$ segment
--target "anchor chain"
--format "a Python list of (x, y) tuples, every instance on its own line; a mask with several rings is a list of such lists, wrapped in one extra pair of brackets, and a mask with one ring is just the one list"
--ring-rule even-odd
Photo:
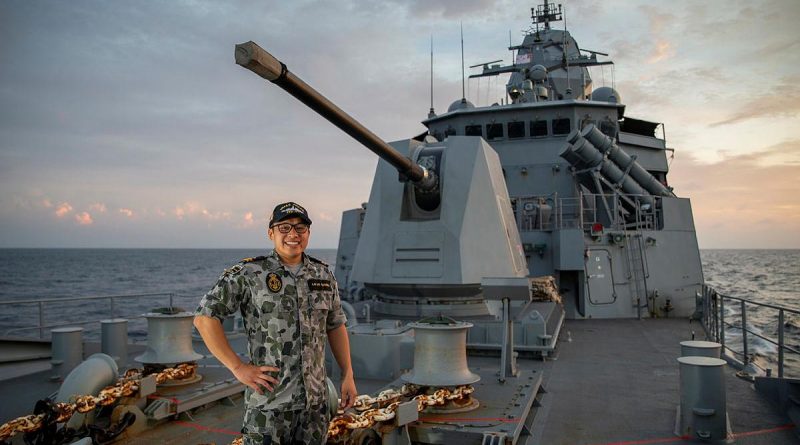
[[(410, 384), (406, 384), (399, 389), (391, 388), (380, 392), (377, 396), (363, 395), (358, 396), (353, 407), (359, 414), (344, 413), (336, 416), (329, 422), (328, 433), (328, 442), (335, 442), (343, 440), (346, 432), (358, 429), (370, 428), (377, 423), (391, 420), (395, 418), (397, 407), (404, 401), (417, 401), (417, 410), (420, 412), (429, 406), (442, 406), (448, 401), (462, 399), (475, 391), (471, 385), (464, 385), (456, 387), (452, 391), (446, 388), (441, 388), (430, 394), (424, 393), (425, 387)], [(243, 445), (243, 437), (238, 437), (228, 445)]]
[[(97, 396), (87, 395), (74, 396), (72, 403), (60, 402), (53, 404), (53, 409), (56, 415), (54, 419), (56, 423), (66, 422), (76, 413), (87, 413), (93, 410), (98, 406), (107, 406), (112, 404), (122, 397), (131, 396), (139, 390), (140, 382), (143, 377), (141, 369), (129, 369), (116, 383), (101, 390)], [(19, 433), (30, 433), (40, 430), (45, 424), (46, 414), (36, 414), (19, 417), (0, 426), (0, 442), (4, 442)], [(183, 380), (193, 377), (197, 368), (196, 364), (183, 363), (173, 368), (165, 369), (155, 375), (156, 383), (161, 384), (169, 380)]]
[(459, 386), (452, 390), (441, 388), (430, 394), (423, 393), (424, 388), (416, 385), (406, 384), (400, 390), (390, 389), (380, 392), (376, 398), (366, 395), (359, 396), (356, 400), (354, 408), (361, 413), (356, 415), (346, 413), (337, 416), (330, 421), (328, 431), (328, 439), (334, 441), (348, 430), (369, 428), (380, 422), (391, 420), (395, 417), (397, 408), (403, 400), (417, 401), (417, 410), (420, 412), (429, 406), (440, 406), (449, 401), (461, 399), (474, 392), (474, 388), (470, 385)]

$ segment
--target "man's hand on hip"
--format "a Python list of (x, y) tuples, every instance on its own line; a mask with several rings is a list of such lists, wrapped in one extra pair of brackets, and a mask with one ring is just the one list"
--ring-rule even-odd
[(279, 383), (277, 379), (267, 373), (280, 371), (279, 368), (268, 366), (257, 366), (243, 362), (232, 370), (234, 376), (242, 383), (254, 390), (259, 394), (264, 394), (262, 387), (269, 391), (273, 391), (275, 385)]

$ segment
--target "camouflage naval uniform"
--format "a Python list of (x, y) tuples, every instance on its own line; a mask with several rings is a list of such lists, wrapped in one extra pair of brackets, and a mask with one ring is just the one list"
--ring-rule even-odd
[(325, 263), (303, 253), (302, 266), (295, 276), (285, 269), (274, 250), (270, 255), (245, 260), (225, 271), (211, 291), (201, 300), (197, 313), (221, 320), (237, 311), (241, 312), (248, 337), (251, 363), (257, 366), (272, 366), (280, 368), (275, 377), (278, 381), (272, 392), (264, 390), (264, 394), (258, 394), (248, 387), (245, 392), (246, 411), (243, 431), (246, 444), (284, 443), (324, 443), (329, 417), (327, 406), (327, 389), (325, 380), (324, 353), (327, 332), (345, 323), (346, 319), (342, 310), (335, 279)]

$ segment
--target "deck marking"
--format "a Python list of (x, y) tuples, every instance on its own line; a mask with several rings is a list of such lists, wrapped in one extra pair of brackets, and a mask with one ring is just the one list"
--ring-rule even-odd
[(756, 435), (786, 430), (796, 427), (792, 422), (787, 424), (771, 428), (741, 433), (734, 433), (733, 436), (734, 438), (751, 436)]
[(235, 431), (221, 428), (215, 428), (209, 427), (195, 423), (185, 421), (175, 420), (174, 423), (196, 429), (202, 431), (221, 433), (230, 435), (239, 436), (243, 434), (239, 431)]
[[(664, 438), (611, 442), (596, 445), (645, 445), (663, 443), (690, 441), (691, 437), (687, 435), (668, 438)], [(733, 438), (761, 435), (790, 429), (796, 426), (792, 423), (781, 425), (776, 427), (739, 433), (732, 434)]]

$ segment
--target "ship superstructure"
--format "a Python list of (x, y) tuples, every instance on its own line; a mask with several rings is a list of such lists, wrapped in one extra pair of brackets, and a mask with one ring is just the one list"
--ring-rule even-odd
[[(695, 296), (703, 282), (699, 253), (689, 199), (676, 197), (667, 183), (669, 153), (661, 124), (627, 116), (620, 93), (608, 86), (594, 87), (588, 67), (613, 63), (598, 60), (599, 52), (582, 50), (568, 31), (552, 29), (551, 23), (561, 20), (560, 6), (546, 3), (532, 10), (533, 26), (519, 45), (508, 48), (516, 54), (513, 64), (505, 66), (486, 64), (476, 77), (511, 73), (506, 88), (508, 102), (478, 108), (464, 98), (454, 101), (445, 113), (424, 119), (430, 140), (443, 141), (456, 137), (482, 138), (498, 155), (530, 277), (552, 275), (556, 278), (568, 318), (613, 318), (692, 315), (696, 309)], [(353, 300), (368, 298), (381, 303), (394, 299), (385, 283), (375, 283), (375, 268), (357, 261), (370, 247), (357, 247), (362, 225), (370, 223), (372, 199), (366, 207), (344, 212), (336, 275), (349, 284)], [(404, 250), (388, 252), (398, 261)], [(438, 246), (416, 246), (437, 251)]]

